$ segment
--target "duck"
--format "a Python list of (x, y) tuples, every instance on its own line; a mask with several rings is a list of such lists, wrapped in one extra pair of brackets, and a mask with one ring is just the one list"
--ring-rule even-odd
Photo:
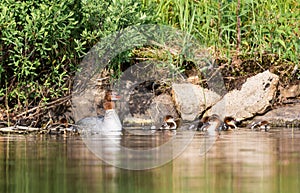
[(176, 130), (179, 125), (179, 121), (181, 120), (177, 119), (175, 120), (173, 116), (171, 115), (166, 115), (164, 118), (164, 119), (163, 123), (159, 129), (160, 130)]
[(106, 90), (105, 95), (103, 103), (103, 107), (105, 111), (104, 116), (102, 115), (94, 117), (87, 117), (82, 119), (78, 121), (77, 125), (86, 129), (90, 130), (94, 132), (103, 131), (103, 132), (108, 131), (121, 131), (122, 129), (122, 125), (118, 115), (115, 109), (115, 102), (121, 99), (121, 96), (120, 96), (115, 92), (111, 90)]
[(205, 116), (203, 117), (202, 117), (198, 124), (197, 129), (195, 130), (200, 131), (207, 131), (208, 126), (210, 125), (209, 122), (210, 116)]
[(207, 131), (212, 125), (214, 126), (213, 128), (218, 131), (226, 131), (230, 130), (237, 129), (236, 123), (238, 122), (235, 119), (235, 118), (228, 116), (224, 118), (224, 121), (222, 121), (220, 117), (216, 114), (212, 114), (214, 115), (203, 117), (200, 121), (197, 128), (197, 131)]
[(253, 121), (250, 125), (249, 127), (253, 130), (257, 131), (261, 131), (262, 130), (266, 131), (266, 132), (270, 130), (270, 123), (268, 121), (264, 120), (259, 120), (261, 121)]
[(237, 129), (237, 125), (236, 127), (237, 121), (235, 120), (236, 119), (230, 116), (227, 117), (225, 117), (223, 122), (221, 130), (225, 131)]
[(207, 131), (212, 130), (219, 131), (223, 124), (223, 123), (220, 118), (217, 114), (214, 114), (210, 116), (205, 116), (201, 118), (197, 127), (197, 131)]
[(118, 130), (122, 130), (122, 125), (118, 115), (115, 109), (115, 102), (120, 100), (121, 98), (122, 97), (115, 92), (111, 90), (107, 90), (105, 94), (103, 106), (104, 110), (105, 108), (105, 113), (103, 119), (102, 118), (103, 125), (101, 126), (107, 129)]

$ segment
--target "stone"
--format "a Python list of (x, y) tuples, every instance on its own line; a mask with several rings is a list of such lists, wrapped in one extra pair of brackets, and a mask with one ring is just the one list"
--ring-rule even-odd
[(235, 89), (226, 94), (226, 95), (209, 110), (208, 114), (218, 114), (222, 119), (226, 116), (233, 116), (239, 121), (255, 116), (256, 114), (260, 114), (265, 113), (270, 106), (272, 101), (276, 95), (277, 87), (279, 81), (279, 77), (272, 73), (267, 70), (254, 76), (247, 79), (240, 90)]
[(154, 126), (157, 128), (159, 128), (163, 122), (163, 120), (164, 116), (168, 115), (172, 115), (175, 119), (179, 117), (176, 110), (171, 96), (167, 94), (160, 94), (162, 95), (155, 96), (151, 101), (151, 103), (148, 109), (143, 113), (136, 113), (131, 115), (130, 113), (123, 117), (123, 125), (126, 126), (131, 126), (131, 127), (135, 126), (139, 127), (140, 126)]
[(300, 83), (292, 85), (288, 85), (288, 86), (284, 88), (282, 87), (279, 88), (280, 92), (280, 96), (279, 97), (280, 101), (286, 101), (286, 100), (291, 98), (295, 98), (299, 96), (300, 96)]
[(200, 86), (187, 83), (184, 83), (180, 84), (173, 84), (172, 87), (172, 95), (177, 111), (180, 113), (182, 120), (187, 121), (192, 121), (194, 120), (208, 108), (212, 106), (214, 104), (219, 100), (221, 99), (221, 96), (210, 90), (203, 88)]
[(296, 105), (283, 106), (279, 107), (268, 112), (265, 115), (257, 116), (253, 119), (255, 120), (265, 120), (269, 122), (272, 126), (281, 127), (300, 127), (300, 104), (294, 104)]

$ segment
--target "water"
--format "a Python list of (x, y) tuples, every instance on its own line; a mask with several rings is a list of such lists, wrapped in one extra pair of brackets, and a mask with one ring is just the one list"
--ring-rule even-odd
[(27, 193), (67, 193), (120, 192), (124, 193), (128, 192), (132, 193), (139, 192), (143, 193), (152, 192), (160, 193), (181, 192), (261, 192), (265, 193), (272, 192), (299, 192), (300, 188), (300, 129), (277, 128), (269, 132), (254, 132), (244, 129), (234, 132), (223, 133), (218, 138), (215, 143), (204, 156), (200, 156), (200, 147), (203, 136), (197, 133), (194, 137), (192, 142), (184, 152), (174, 160), (158, 168), (138, 171), (121, 169), (111, 166), (98, 159), (95, 155), (88, 150), (80, 137), (74, 136), (70, 137), (56, 136), (0, 136), (0, 193), (7, 193), (23, 192)]

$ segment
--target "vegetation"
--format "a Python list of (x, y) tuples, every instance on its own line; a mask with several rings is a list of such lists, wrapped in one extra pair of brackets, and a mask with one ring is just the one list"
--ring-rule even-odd
[[(284, 77), (286, 81), (296, 78), (300, 79), (300, 74), (295, 67), (299, 64), (300, 42), (300, 3), (296, 0), (239, 0), (235, 1), (227, 0), (144, 0), (140, 1), (130, 0), (53, 0), (22, 1), (14, 0), (1, 0), (0, 11), (0, 119), (8, 124), (17, 121), (22, 118), (27, 119), (31, 116), (42, 116), (58, 104), (64, 104), (68, 101), (72, 83), (72, 79), (83, 56), (90, 48), (102, 38), (111, 33), (129, 26), (151, 23), (169, 25), (190, 33), (198, 39), (201, 44), (213, 51), (214, 56), (220, 66), (227, 66), (223, 72), (228, 76), (247, 76), (247, 74), (270, 68)], [(145, 50), (152, 54), (152, 48), (143, 49), (137, 48), (130, 54), (126, 53), (113, 61), (112, 67), (115, 71), (119, 70), (124, 57), (136, 57), (148, 55)]]
[[(294, 0), (280, 1), (273, 0), (269, 1), (261, 0), (257, 1), (251, 0), (239, 0), (235, 1), (227, 0), (209, 0), (197, 1), (171, 0), (150, 0), (146, 2), (159, 3), (156, 16), (160, 23), (174, 26), (195, 36), (201, 44), (206, 46), (209, 50), (213, 50), (214, 57), (222, 69), (223, 77), (231, 77), (248, 76), (263, 70), (269, 69), (280, 76), (283, 84), (287, 84), (294, 79), (300, 79), (299, 66), (300, 52), (300, 26), (299, 22), (300, 14), (300, 3)], [(230, 84), (227, 89), (231, 89)]]
[[(47, 105), (51, 101), (59, 100), (58, 104), (65, 102), (68, 98), (61, 101), (61, 98), (69, 95), (72, 82), (72, 78), (82, 57), (99, 39), (110, 33), (121, 29), (131, 25), (136, 25), (148, 22), (152, 18), (147, 16), (148, 12), (142, 4), (133, 0), (122, 1), (122, 0), (107, 1), (91, 0), (86, 1), (74, 0), (43, 0), (33, 1), (1, 0), (0, 9), (0, 62), (0, 99), (1, 103), (0, 120), (12, 121), (16, 121), (21, 118), (28, 118), (47, 113)], [(37, 106), (41, 107), (31, 112), (23, 113)], [(22, 116), (15, 115), (21, 113)], [(49, 108), (54, 107), (51, 104)]]
[(300, 18), (300, 2), (293, 0), (283, 1), (270, 0), (272, 1), (258, 0), (260, 1), (246, 0), (231, 1), (217, 0), (192, 1), (176, 0), (171, 1), (159, 0), (158, 16), (163, 23), (175, 26), (196, 36), (201, 43), (209, 47), (214, 46), (215, 52), (226, 54), (260, 54), (269, 53), (276, 54), (281, 58), (288, 59), (294, 61), (299, 60), (300, 38), (299, 40), (300, 31), (298, 19)]

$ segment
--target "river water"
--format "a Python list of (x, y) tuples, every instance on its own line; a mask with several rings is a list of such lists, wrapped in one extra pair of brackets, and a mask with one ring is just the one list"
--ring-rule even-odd
[[(103, 192), (107, 193), (114, 192), (146, 193), (195, 192), (252, 192), (261, 193), (287, 192), (291, 193), (300, 191), (300, 129), (276, 128), (268, 132), (254, 132), (243, 128), (233, 132), (221, 133), (211, 147), (205, 154), (201, 154), (200, 149), (204, 135), (196, 132), (191, 143), (178, 157), (164, 165), (152, 169), (142, 170), (131, 170), (118, 168), (105, 163), (90, 151), (80, 136), (72, 136), (28, 135), (24, 136), (12, 135), (0, 135), (0, 193), (84, 193)], [(136, 140), (134, 144), (143, 144), (142, 137)]]

